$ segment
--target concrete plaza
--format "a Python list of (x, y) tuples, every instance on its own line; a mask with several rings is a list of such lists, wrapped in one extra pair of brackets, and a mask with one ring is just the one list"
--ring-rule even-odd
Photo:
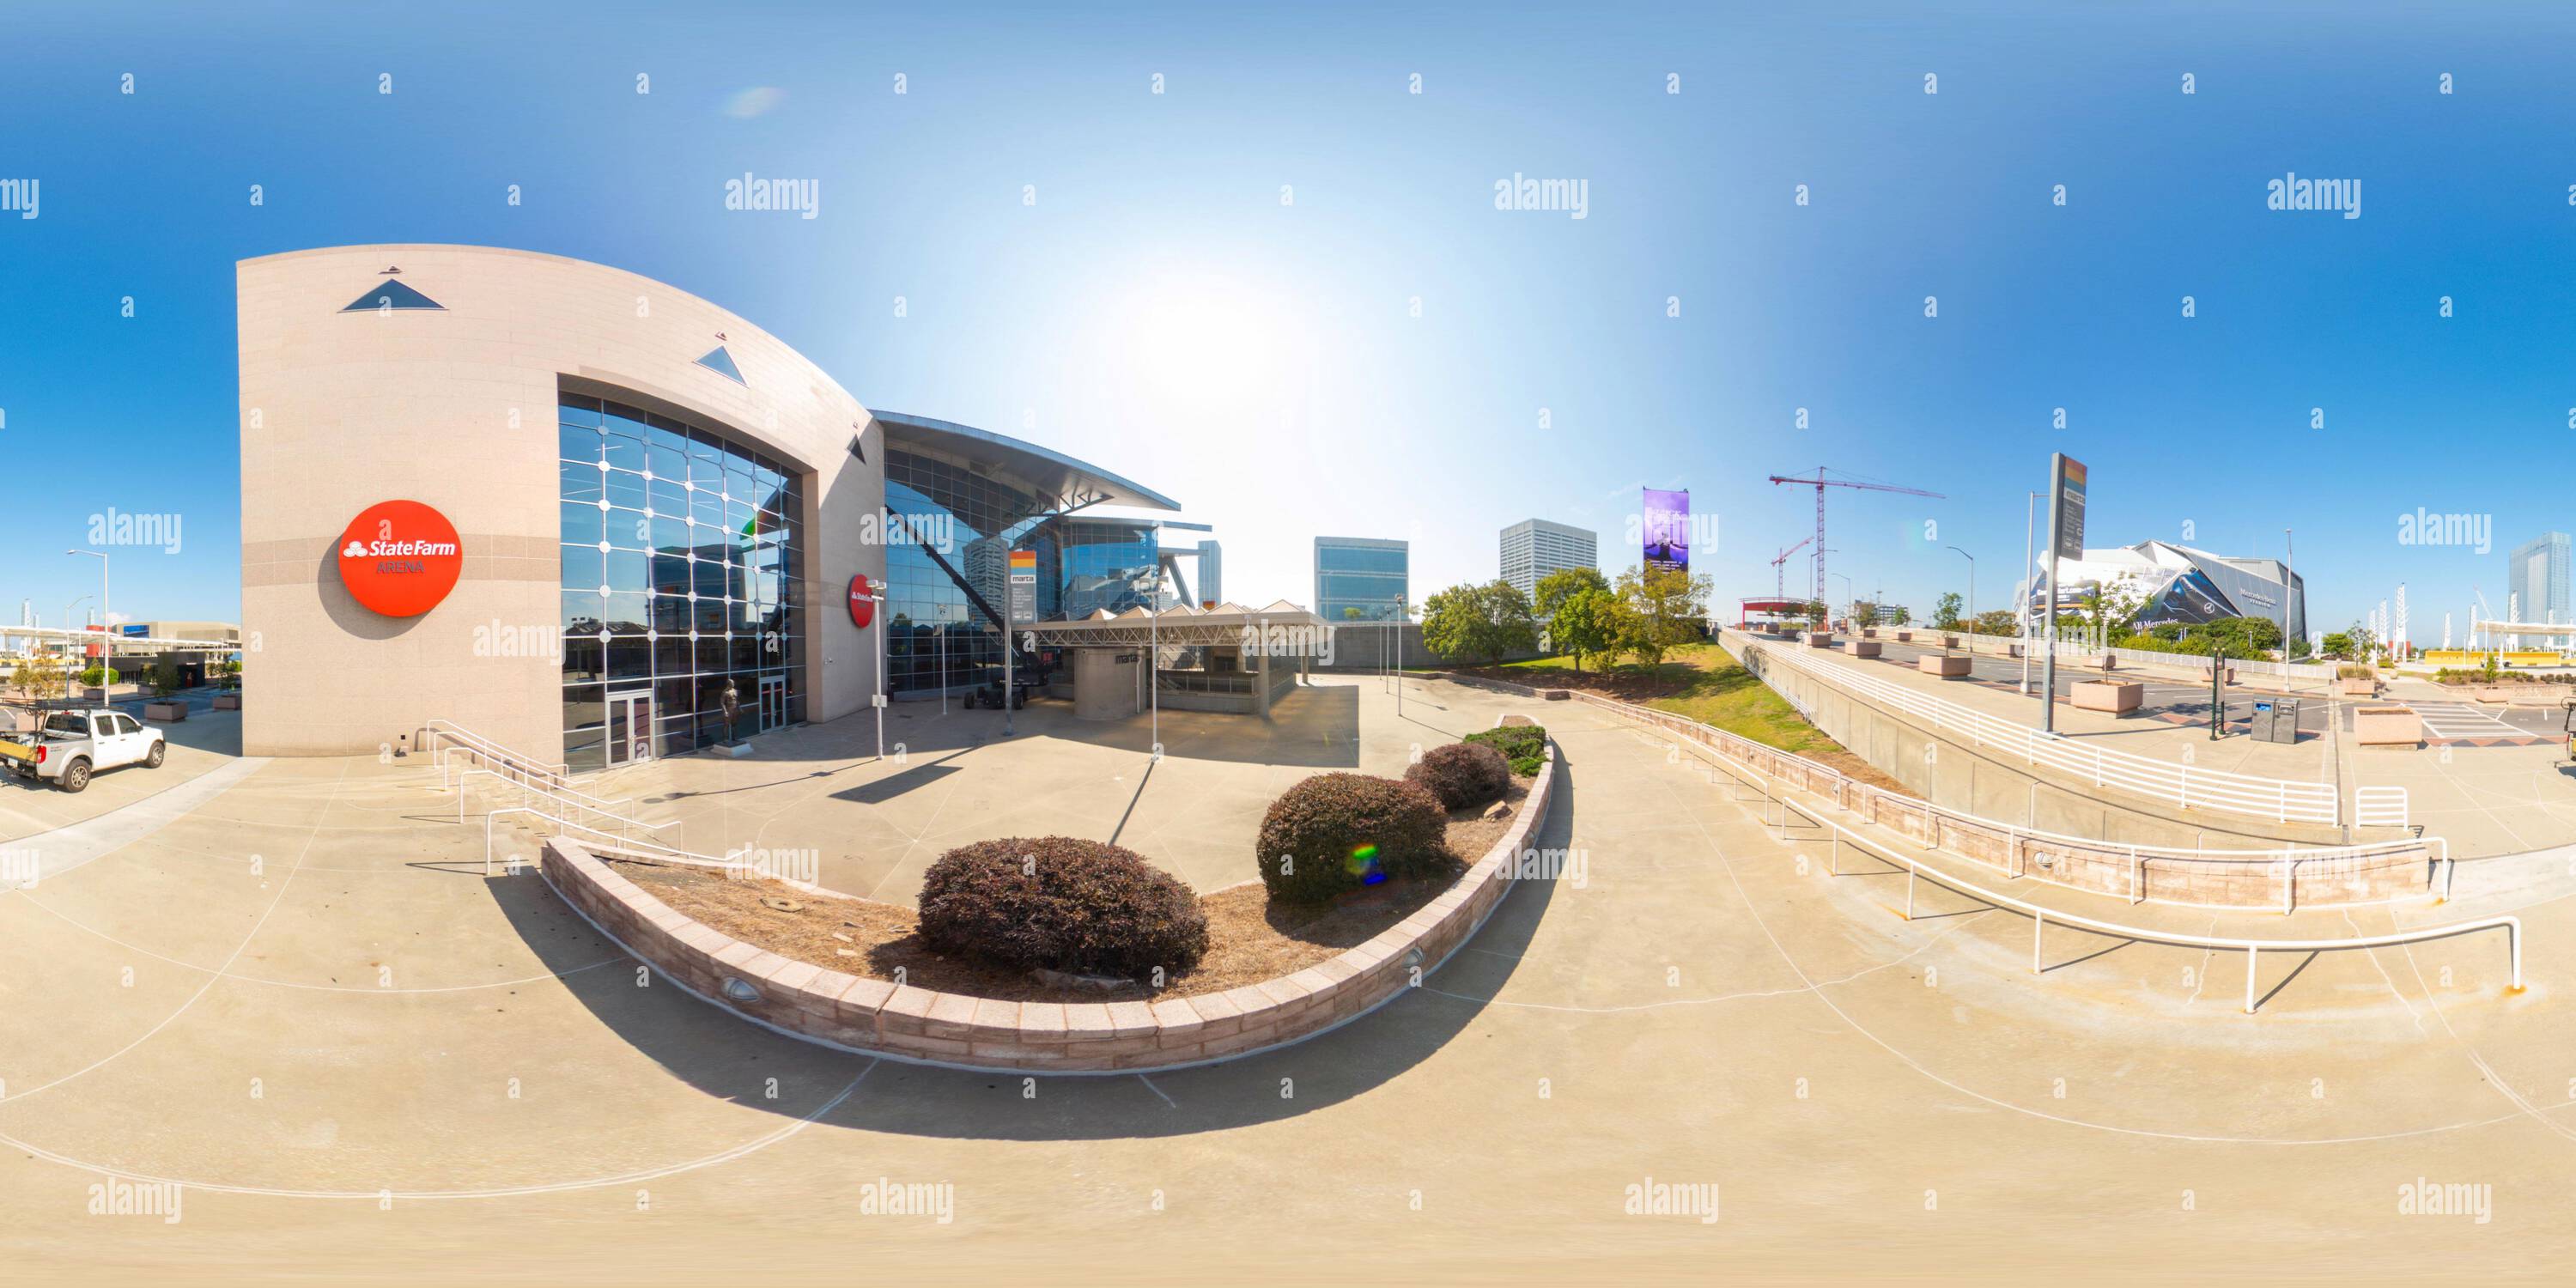
[[(2563, 1054), (2576, 1039), (2576, 880), (2502, 897), (2309, 915), (2350, 934), (2516, 909), (2529, 927), (2529, 991), (2508, 996), (2496, 936), (2264, 961), (2262, 1013), (2241, 1015), (2242, 957), (2051, 930), (2035, 977), (2028, 918), (1927, 891), (1915, 921), (1899, 918), (1903, 882), (1846, 850), (1840, 878), (1800, 828), (1777, 841), (1759, 799), (1604, 712), (1417, 682), (1402, 717), (1370, 681), (1348, 686), (1362, 766), (1375, 766), (1424, 723), (1459, 732), (1520, 709), (1550, 725), (1566, 779), (1540, 843), (1581, 853), (1566, 879), (1520, 887), (1467, 949), (1385, 1010), (1290, 1050), (1165, 1075), (1026, 1081), (849, 1057), (765, 1031), (654, 982), (529, 875), (484, 878), (476, 813), (461, 827), (421, 761), (269, 760), (147, 835), (0, 900), (0, 1200), (13, 1215), (12, 1272), (61, 1279), (88, 1265), (206, 1284), (294, 1268), (320, 1279), (419, 1274), (472, 1246), (502, 1282), (701, 1282), (757, 1264), (764, 1280), (1025, 1273), (1063, 1281), (1207, 1281), (1232, 1271), (1406, 1282), (1889, 1275), (1994, 1279), (2241, 1275), (2538, 1274), (2576, 1253), (2559, 1201), (2576, 1178)], [(1191, 756), (1173, 749), (1141, 796), (1099, 764), (1077, 817), (1178, 832), (1194, 797), (1244, 762)], [(776, 810), (690, 818), (702, 842), (797, 841), (805, 816), (837, 827), (844, 811), (784, 793)], [(93, 1186), (182, 1181), (184, 1218), (89, 1216)], [(2401, 1186), (2485, 1186), (2486, 1217), (2401, 1215)], [(1716, 1214), (1631, 1214), (1630, 1190), (1713, 1185)], [(887, 1184), (946, 1195), (948, 1217), (864, 1214)], [(1008, 805), (969, 783), (989, 763), (977, 748), (955, 759), (948, 813)], [(1139, 759), (1124, 725), (1054, 750)], [(2138, 912), (2062, 891), (2015, 891), (2100, 916)], [(2264, 919), (2146, 909), (2234, 934)], [(669, 790), (717, 791), (668, 764)], [(900, 792), (847, 813), (917, 807)], [(1004, 812), (959, 834), (1026, 826)], [(927, 848), (949, 828), (905, 818)]]

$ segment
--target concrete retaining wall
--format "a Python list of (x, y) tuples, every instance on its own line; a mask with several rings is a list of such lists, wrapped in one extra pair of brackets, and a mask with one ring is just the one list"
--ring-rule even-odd
[[(1016, 1003), (898, 986), (795, 961), (730, 938), (673, 910), (569, 838), (546, 840), (540, 872), (560, 896), (634, 955), (704, 999), (798, 1037), (843, 1049), (959, 1068), (1058, 1073), (1151, 1071), (1233, 1058), (1304, 1040), (1374, 1010), (1435, 970), (1473, 935), (1512, 887), (1516, 857), (1546, 817), (1556, 772), (1553, 747), (1510, 829), (1449, 891), (1369, 942), (1285, 978), (1193, 998), (1105, 1003)], [(753, 996), (738, 998), (726, 990), (729, 980), (749, 987)]]
[(2130, 844), (2191, 848), (2274, 848), (2285, 842), (2309, 847), (2347, 844), (2345, 830), (2318, 825), (2275, 823), (2240, 814), (2183, 815), (2175, 806), (2056, 777), (1947, 732), (1929, 729), (1787, 665), (1774, 665), (1755, 651), (1741, 661), (1820, 730), (1919, 796), (1952, 810), (2023, 827)]
[(1851, 779), (1816, 762), (1723, 733), (1676, 714), (1637, 708), (1584, 692), (1576, 700), (1608, 709), (1624, 718), (1654, 726), (1709, 755), (1725, 757), (1793, 790), (1807, 792), (1915, 843), (1992, 867), (2009, 878), (2033, 877), (2067, 887), (2129, 899), (2251, 909), (2380, 902), (2426, 892), (2438, 877), (2435, 849), (2418, 841), (2363, 855), (2206, 858), (2146, 852), (2154, 843), (2087, 840), (2070, 836), (2032, 835), (2011, 823), (1951, 813), (1930, 804)]

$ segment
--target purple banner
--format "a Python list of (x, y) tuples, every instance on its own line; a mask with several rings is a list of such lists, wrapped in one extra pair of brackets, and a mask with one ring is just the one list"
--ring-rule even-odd
[(1664, 491), (1646, 488), (1643, 492), (1642, 555), (1647, 567), (1688, 572), (1689, 566), (1690, 500), (1688, 490)]

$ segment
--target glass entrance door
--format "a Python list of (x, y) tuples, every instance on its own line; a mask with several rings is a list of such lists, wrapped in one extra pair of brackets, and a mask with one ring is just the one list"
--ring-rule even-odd
[(758, 731), (764, 733), (784, 726), (787, 722), (787, 692), (785, 678), (781, 676), (765, 676), (760, 679), (758, 706)]
[(607, 701), (606, 763), (611, 767), (653, 759), (652, 699), (648, 690), (609, 694)]

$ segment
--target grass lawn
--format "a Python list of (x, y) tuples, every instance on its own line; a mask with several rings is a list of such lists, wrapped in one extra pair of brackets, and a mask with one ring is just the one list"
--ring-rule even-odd
[(1841, 752), (1839, 745), (1808, 723), (1787, 701), (1744, 668), (1722, 646), (1696, 643), (1671, 650), (1662, 664), (1652, 670), (1631, 662), (1610, 666), (1588, 665), (1578, 680), (1570, 658), (1550, 657), (1506, 664), (1497, 674), (1528, 684), (1586, 688), (1683, 715), (1767, 745), (1801, 755)]

